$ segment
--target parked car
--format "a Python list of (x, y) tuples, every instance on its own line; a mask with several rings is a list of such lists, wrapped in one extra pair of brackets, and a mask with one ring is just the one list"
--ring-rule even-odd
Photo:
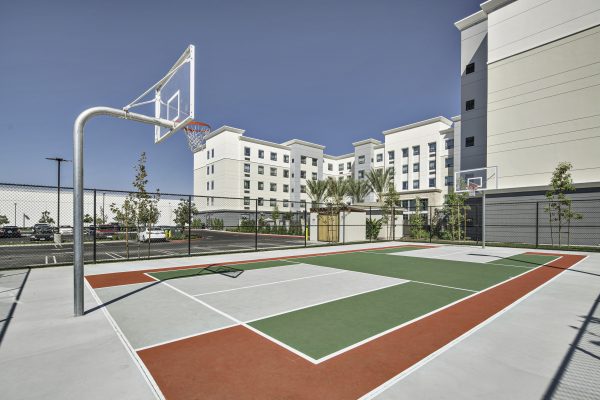
[(64, 226), (64, 225), (59, 228), (59, 233), (62, 235), (68, 236), (72, 236), (73, 234), (73, 228), (70, 226)]
[(52, 241), (54, 238), (54, 230), (50, 227), (41, 227), (36, 230), (35, 229), (33, 233), (30, 237), (30, 241)]
[(167, 241), (167, 239), (164, 230), (154, 227), (150, 229), (148, 228), (141, 230), (138, 234), (138, 240), (142, 242), (155, 241)]
[(52, 228), (49, 224), (43, 223), (38, 223), (33, 226), (33, 231), (35, 232), (42, 229), (52, 229)]
[(119, 224), (102, 224), (104, 225), (99, 225), (96, 230), (96, 233), (97, 237), (102, 238), (111, 238), (115, 235), (120, 232), (120, 228)]
[(5, 226), (0, 228), (0, 237), (7, 238), (17, 238), (21, 237), (21, 233), (18, 227), (14, 226)]

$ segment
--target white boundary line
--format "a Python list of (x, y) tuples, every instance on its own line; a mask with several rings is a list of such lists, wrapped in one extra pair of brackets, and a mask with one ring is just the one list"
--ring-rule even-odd
[(107, 308), (97, 295), (86, 279), (85, 284), (91, 293), (98, 306), (100, 306), (109, 323), (115, 332), (117, 336), (134, 362), (134, 363), (141, 372), (142, 376), (158, 399), (164, 400), (165, 397), (158, 385), (133, 347), (129, 342), (126, 337), (120, 329), (118, 325), (111, 315)]
[(215, 294), (234, 291), (265, 286), (283, 283), (295, 281), (320, 277), (325, 276), (338, 274), (350, 272), (351, 271), (343, 270), (345, 271), (340, 271), (308, 276), (278, 281), (260, 284), (252, 285), (241, 287), (210, 292), (195, 294), (191, 296), (202, 296)]
[(457, 290), (470, 292), (474, 293), (478, 293), (478, 291), (469, 289), (461, 288), (456, 287), (437, 284), (427, 282), (412, 280), (409, 282), (412, 282), (421, 284), (434, 286), (452, 289)]
[[(419, 361), (381, 385), (360, 397), (361, 400), (371, 399), (388, 389), (409, 375), (445, 352), (491, 322), (523, 301), (559, 277), (564, 272), (575, 266), (589, 257), (587, 254), (582, 259), (562, 271), (554, 277), (531, 291), (488, 318), (479, 324), (439, 349)], [(555, 259), (539, 266), (529, 271), (508, 280), (519, 277), (544, 266), (550, 262), (556, 261), (557, 257)]]

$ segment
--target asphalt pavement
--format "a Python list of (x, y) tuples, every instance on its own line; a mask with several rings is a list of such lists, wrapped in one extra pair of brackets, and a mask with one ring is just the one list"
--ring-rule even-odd
[[(296, 237), (264, 235), (258, 235), (256, 244), (254, 234), (245, 234), (220, 231), (202, 230), (200, 238), (191, 240), (190, 247), (191, 254), (208, 254), (220, 252), (230, 252), (254, 250), (257, 246), (259, 250), (280, 247), (290, 247), (305, 246), (304, 238)], [(43, 266), (72, 263), (73, 257), (73, 248), (72, 243), (57, 244), (36, 242), (27, 244), (0, 244), (0, 269), (16, 268), (31, 266)], [(113, 261), (153, 257), (183, 256), (188, 255), (188, 240), (173, 240), (165, 242), (140, 243), (134, 240), (127, 244), (125, 241), (97, 240), (95, 256), (97, 261)], [(85, 262), (94, 262), (94, 251), (92, 242), (86, 242), (84, 252)]]

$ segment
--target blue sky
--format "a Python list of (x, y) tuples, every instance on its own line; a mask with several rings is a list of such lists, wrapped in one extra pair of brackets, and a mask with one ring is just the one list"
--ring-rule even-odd
[[(162, 1), (3, 1), (0, 12), (0, 182), (55, 185), (56, 167), (44, 158), (54, 155), (72, 159), (72, 128), (75, 117), (86, 108), (101, 105), (121, 108), (162, 76), (190, 42), (196, 45), (197, 58), (196, 117), (216, 128), (225, 125), (246, 129), (246, 135), (277, 142), (297, 138), (324, 144), (328, 154), (341, 154), (352, 151), (351, 142), (369, 137), (382, 139), (381, 131), (438, 115), (453, 116), (460, 112), (459, 32), (452, 23), (478, 10), (480, 0), (400, 1), (367, 0), (307, 1), (270, 0)], [(153, 144), (153, 128), (143, 124), (101, 117), (87, 124), (85, 147), (85, 187), (130, 189), (135, 162), (142, 150), (148, 152), (149, 188), (165, 192), (192, 193), (192, 157), (182, 133), (159, 145)], [(66, 185), (72, 184), (70, 164), (62, 176)]]

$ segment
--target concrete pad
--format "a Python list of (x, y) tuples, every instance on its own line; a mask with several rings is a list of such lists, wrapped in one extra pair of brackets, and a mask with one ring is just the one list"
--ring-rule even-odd
[(495, 247), (487, 247), (485, 250), (480, 247), (470, 246), (440, 246), (434, 248), (420, 249), (407, 252), (390, 253), (388, 254), (399, 256), (404, 256), (439, 259), (479, 263), (484, 263), (493, 262), (503, 258), (509, 257), (529, 251), (525, 249), (518, 249)]
[[(472, 399), (541, 399), (560, 370), (561, 365), (592, 306), (597, 300), (600, 284), (600, 254), (593, 254), (579, 264), (564, 272), (544, 287), (512, 308), (421, 367), (403, 378), (375, 398), (380, 399), (416, 398), (423, 399), (447, 399), (451, 398)], [(598, 393), (597, 382), (600, 360), (582, 352), (579, 356), (589, 364), (582, 369), (578, 361), (567, 366), (567, 374), (561, 378), (564, 390), (557, 398), (596, 398), (590, 393)], [(577, 376), (568, 377), (570, 371), (577, 371)], [(577, 345), (585, 350), (586, 343)]]
[[(95, 290), (98, 296), (104, 303), (109, 303), (106, 307), (110, 314), (133, 347), (136, 349), (220, 328), (236, 324), (229, 319), (169, 287), (161, 283), (151, 284), (139, 284), (104, 288)], [(116, 300), (110, 304), (110, 300)]]
[(197, 276), (186, 278), (168, 280), (168, 284), (192, 295), (201, 295), (226, 290), (238, 289), (249, 286), (268, 284), (292, 279), (307, 278), (317, 275), (343, 272), (337, 269), (304, 264), (295, 264), (282, 262), (283, 266), (262, 269), (250, 270), (245, 271), (235, 278), (219, 274)]
[(322, 276), (267, 285), (219, 293), (198, 296), (199, 299), (224, 312), (242, 321), (246, 322), (293, 310), (318, 304), (358, 294), (408, 282), (405, 280), (357, 272), (337, 270), (338, 274), (329, 274), (333, 268), (312, 266), (305, 264), (299, 264), (297, 268), (310, 268), (313, 273), (321, 271)]
[[(0, 397), (10, 399), (114, 399), (126, 397), (133, 399), (156, 399), (155, 391), (148, 383), (137, 362), (129, 353), (101, 311), (95, 312), (77, 318), (73, 317), (73, 278), (72, 266), (40, 269), (31, 271), (12, 320), (0, 348)], [(86, 309), (92, 309), (96, 304), (90, 293), (86, 290)]]

